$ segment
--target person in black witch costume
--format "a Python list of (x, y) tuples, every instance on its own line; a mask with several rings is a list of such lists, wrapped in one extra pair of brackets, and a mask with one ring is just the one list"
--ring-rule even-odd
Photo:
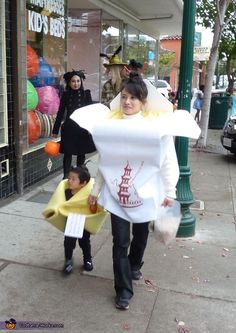
[(139, 62), (138, 63), (135, 59), (131, 59), (129, 62), (129, 66), (128, 67), (130, 71), (135, 72), (142, 76), (143, 65)]
[(54, 137), (57, 137), (61, 127), (61, 136), (60, 153), (64, 154), (63, 161), (63, 179), (67, 179), (71, 165), (73, 155), (77, 155), (77, 166), (85, 164), (85, 154), (96, 151), (96, 149), (91, 134), (86, 130), (82, 128), (72, 120), (70, 118), (71, 114), (77, 109), (87, 105), (92, 104), (92, 100), (90, 90), (84, 90), (83, 81), (86, 78), (83, 70), (76, 71), (72, 69), (72, 71), (65, 73), (63, 77), (66, 83), (66, 88), (61, 98), (58, 112), (52, 133)]

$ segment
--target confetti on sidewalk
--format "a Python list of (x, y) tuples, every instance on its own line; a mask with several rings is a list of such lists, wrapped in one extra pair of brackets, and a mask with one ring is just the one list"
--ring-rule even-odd
[(148, 291), (153, 292), (154, 292), (158, 289), (157, 287), (152, 280), (146, 279), (144, 281), (147, 287), (148, 287)]
[(131, 329), (130, 328), (130, 325), (127, 323), (122, 323), (121, 327), (122, 325), (122, 329), (127, 330)]
[(229, 254), (229, 249), (227, 248), (223, 248), (223, 251), (221, 255), (223, 257), (227, 257)]
[(207, 278), (203, 279), (201, 279), (197, 274), (193, 276), (192, 279), (194, 281), (197, 283), (210, 283), (211, 282), (210, 279)]
[(185, 327), (185, 322), (182, 321), (177, 319), (176, 317), (175, 319), (176, 324), (177, 322), (178, 328), (178, 333), (191, 333), (188, 328)]
[(190, 330), (184, 327), (178, 327), (178, 333), (192, 333), (189, 331)]
[(223, 251), (229, 252), (229, 249), (227, 248), (223, 248)]

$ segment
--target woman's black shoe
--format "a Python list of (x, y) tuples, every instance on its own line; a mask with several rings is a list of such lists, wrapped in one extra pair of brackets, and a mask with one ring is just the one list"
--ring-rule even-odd
[(115, 305), (117, 309), (124, 310), (128, 310), (129, 308), (129, 300), (121, 297), (120, 296), (116, 296), (115, 301)]
[(133, 270), (131, 271), (132, 279), (133, 280), (138, 280), (142, 279), (143, 275), (142, 277), (142, 274), (140, 270)]

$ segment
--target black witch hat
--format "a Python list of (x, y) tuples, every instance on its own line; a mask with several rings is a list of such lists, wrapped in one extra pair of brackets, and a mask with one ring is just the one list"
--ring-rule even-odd
[(127, 65), (127, 63), (122, 62), (122, 61), (118, 55), (122, 49), (122, 46), (119, 46), (117, 50), (110, 56), (108, 56), (108, 55), (104, 53), (100, 53), (100, 56), (105, 58), (108, 59), (109, 63), (104, 63), (104, 66), (107, 67), (115, 65)]

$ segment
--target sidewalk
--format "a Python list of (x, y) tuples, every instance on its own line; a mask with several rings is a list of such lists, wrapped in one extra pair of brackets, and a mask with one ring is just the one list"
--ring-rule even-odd
[[(64, 262), (63, 251), (63, 234), (43, 220), (41, 213), (62, 176), (58, 176), (35, 188), (23, 196), (0, 209), (0, 228), (1, 232), (0, 253), (0, 323), (13, 318), (17, 321), (34, 321), (63, 323), (64, 328), (53, 331), (71, 333), (118, 333), (126, 331), (132, 333), (236, 333), (236, 235), (235, 231), (236, 179), (236, 158), (228, 154), (220, 145), (220, 130), (209, 130), (208, 146), (205, 152), (199, 152), (190, 145), (189, 152), (189, 164), (192, 172), (191, 186), (196, 202), (191, 209), (196, 218), (196, 235), (188, 239), (178, 239), (168, 247), (156, 242), (151, 233), (145, 255), (145, 263), (142, 270), (144, 279), (134, 285), (134, 296), (130, 303), (130, 310), (123, 312), (115, 309), (111, 252), (112, 243), (109, 220), (98, 235), (92, 237), (92, 245), (95, 269), (89, 273), (82, 272), (82, 256), (79, 247), (74, 252), (75, 272), (65, 279), (60, 273)], [(89, 166), (93, 175), (96, 169), (96, 159), (93, 158)], [(42, 332), (53, 332), (51, 328)], [(35, 331), (25, 329), (20, 332)]]

